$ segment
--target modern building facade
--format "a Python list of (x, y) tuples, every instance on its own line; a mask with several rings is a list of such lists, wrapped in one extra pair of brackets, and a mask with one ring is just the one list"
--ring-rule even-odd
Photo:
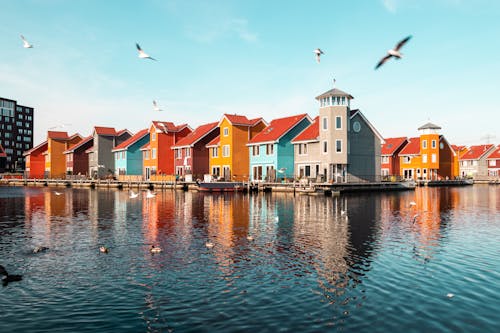
[(30, 150), (33, 146), (33, 135), (34, 109), (31, 107), (23, 106), (17, 103), (17, 101), (0, 97), (0, 146), (2, 146), (6, 155), (5, 160), (5, 171), (14, 172), (22, 172), (25, 168), (25, 161), (24, 152)]

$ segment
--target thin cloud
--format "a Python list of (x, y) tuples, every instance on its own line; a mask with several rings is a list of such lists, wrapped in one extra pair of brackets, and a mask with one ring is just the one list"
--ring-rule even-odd
[(396, 11), (396, 0), (382, 0), (382, 3), (386, 10), (392, 13), (395, 13)]
[(223, 38), (236, 36), (238, 38), (246, 42), (253, 43), (258, 41), (258, 37), (257, 34), (251, 31), (247, 20), (239, 18), (233, 18), (220, 21), (197, 22), (196, 25), (190, 25), (187, 29), (188, 36), (197, 41), (203, 43), (210, 43)]

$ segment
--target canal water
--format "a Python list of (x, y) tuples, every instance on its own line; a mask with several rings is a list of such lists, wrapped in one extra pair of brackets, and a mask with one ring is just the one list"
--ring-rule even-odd
[[(60, 189), (19, 187), (0, 187), (0, 262), (10, 274), (23, 274), (23, 280), (0, 286), (0, 332), (393, 332), (498, 332), (500, 328), (500, 187), (483, 185), (452, 188), (418, 188), (414, 191), (358, 194), (331, 197), (284, 194), (210, 194), (165, 190), (148, 199), (143, 191), (138, 198), (131, 199), (125, 190)], [(162, 253), (150, 254), (151, 245), (162, 247)], [(37, 246), (47, 246), (47, 251), (32, 253)], [(100, 246), (109, 247), (109, 253), (100, 253)]]

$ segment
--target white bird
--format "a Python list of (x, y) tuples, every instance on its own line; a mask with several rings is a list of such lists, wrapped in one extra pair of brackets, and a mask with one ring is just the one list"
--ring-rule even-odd
[(99, 249), (100, 252), (103, 253), (108, 253), (109, 251), (109, 249), (107, 247), (103, 246), (102, 245)]
[(416, 202), (412, 201), (409, 203), (410, 208), (412, 206), (416, 206), (417, 205)]
[(446, 295), (449, 299), (450, 298), (454, 297), (454, 294), (453, 293), (449, 293)]
[(254, 237), (250, 235), (249, 235), (246, 237), (248, 241), (253, 241), (254, 239)]
[(319, 48), (318, 48), (314, 50), (314, 52), (316, 55), (316, 59), (317, 63), (320, 63), (320, 56), (325, 53)]
[(392, 57), (394, 57), (398, 59), (402, 58), (403, 54), (399, 51), (412, 36), (410, 35), (404, 39), (399, 42), (394, 48), (387, 51), (387, 55), (380, 60), (376, 66), (375, 69), (377, 69), (381, 66)]
[(156, 100), (153, 100), (153, 107), (154, 111), (162, 111), (164, 110), (160, 108), (157, 103)]
[(60, 195), (63, 193), (59, 192), (55, 191), (55, 193), (54, 191), (55, 195), (59, 196)]
[(138, 57), (142, 59), (148, 59), (155, 60), (155, 61), (157, 60), (153, 58), (144, 52), (141, 48), (138, 43), (136, 43), (136, 47), (139, 53)]
[(20, 35), (21, 38), (23, 42), (23, 47), (26, 48), (33, 48), (33, 45), (28, 42), (23, 35)]
[(207, 248), (213, 248), (214, 247), (214, 243), (210, 242), (212, 241), (207, 241), (205, 245)]
[(147, 192), (146, 198), (154, 198), (156, 195), (157, 194), (148, 189)]
[(130, 190), (130, 193), (129, 198), (137, 198), (139, 194), (134, 192), (135, 191)]
[(161, 248), (154, 245), (152, 245), (150, 249), (150, 252), (153, 253), (159, 253), (163, 250)]

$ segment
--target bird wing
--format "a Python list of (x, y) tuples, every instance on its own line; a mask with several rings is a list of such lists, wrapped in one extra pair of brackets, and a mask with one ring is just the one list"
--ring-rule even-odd
[(24, 36), (22, 35), (20, 35), (21, 39), (25, 42), (27, 42)]
[(153, 101), (153, 105), (156, 109), (157, 105), (157, 103), (154, 99)]
[(142, 50), (138, 43), (136, 43), (136, 47), (141, 53)]
[(380, 62), (376, 65), (375, 69), (377, 69), (381, 66), (389, 59), (392, 57), (389, 53), (388, 55), (387, 55), (379, 61)]
[(1, 265), (0, 266), (0, 275), (8, 276), (8, 274), (4, 267)]
[(396, 46), (394, 50), (397, 51), (402, 47), (403, 47), (405, 43), (409, 41), (409, 38), (410, 40), (412, 36), (411, 35), (407, 37), (399, 42)]

